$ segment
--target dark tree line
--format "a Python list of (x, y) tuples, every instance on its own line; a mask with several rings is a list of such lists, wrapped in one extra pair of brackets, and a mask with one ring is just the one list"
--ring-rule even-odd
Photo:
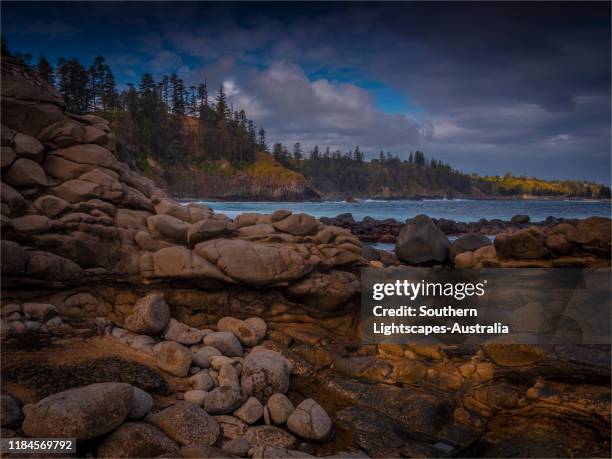
[[(166, 161), (176, 162), (185, 157), (188, 143), (182, 131), (184, 115), (199, 119), (201, 139), (199, 143), (204, 149), (203, 159), (225, 159), (235, 163), (249, 163), (254, 161), (258, 150), (267, 150), (264, 128), (257, 129), (252, 120), (248, 119), (244, 110), (236, 110), (227, 100), (222, 86), (211, 99), (205, 81), (197, 85), (186, 86), (185, 82), (175, 73), (163, 76), (157, 81), (148, 73), (142, 75), (138, 84), (128, 83), (126, 89), (118, 90), (112, 70), (101, 55), (96, 57), (88, 67), (75, 58), (69, 59), (59, 58), (55, 67), (42, 54), (35, 63), (31, 54), (10, 53), (3, 38), (2, 43), (2, 54), (30, 69), (39, 73), (41, 77), (56, 87), (64, 99), (67, 111), (78, 114), (94, 112), (115, 121), (132, 126), (135, 131), (130, 133), (130, 140), (141, 147), (141, 153), (154, 155)], [(123, 126), (117, 126), (120, 133)]]
[(353, 150), (345, 152), (339, 150), (331, 151), (328, 147), (322, 152), (317, 145), (305, 156), (300, 143), (294, 144), (291, 151), (279, 142), (272, 147), (274, 158), (286, 167), (300, 172), (319, 190), (325, 192), (338, 192), (375, 195), (381, 194), (385, 188), (407, 195), (419, 194), (419, 190), (442, 190), (452, 193), (469, 193), (472, 185), (472, 178), (455, 170), (448, 165), (434, 159), (427, 159), (422, 151), (410, 153), (407, 160), (402, 160), (397, 156), (381, 151), (377, 158), (366, 162), (364, 153), (358, 146)]

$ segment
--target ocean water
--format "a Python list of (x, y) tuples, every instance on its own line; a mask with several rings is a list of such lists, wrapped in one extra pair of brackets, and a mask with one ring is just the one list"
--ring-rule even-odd
[(368, 199), (353, 203), (342, 201), (298, 202), (229, 202), (195, 201), (208, 205), (218, 213), (222, 213), (232, 218), (239, 214), (246, 212), (270, 213), (278, 209), (285, 209), (295, 212), (303, 212), (316, 217), (332, 217), (349, 212), (358, 221), (367, 216), (377, 219), (393, 218), (399, 221), (404, 221), (419, 214), (425, 214), (433, 218), (444, 218), (464, 222), (473, 222), (482, 218), (508, 220), (513, 216), (519, 214), (528, 215), (533, 222), (545, 220), (548, 216), (568, 218), (584, 218), (592, 216), (611, 217), (611, 203), (607, 201), (585, 200), (467, 200), (463, 199), (451, 200), (438, 199), (417, 201), (413, 200), (401, 200), (389, 201)]

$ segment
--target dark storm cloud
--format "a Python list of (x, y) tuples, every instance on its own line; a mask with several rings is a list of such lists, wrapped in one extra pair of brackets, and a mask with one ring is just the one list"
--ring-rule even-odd
[[(9, 16), (30, 25), (42, 22), (36, 11), (51, 17), (47, 24), (65, 24), (69, 33), (79, 28), (84, 43), (119, 63), (124, 78), (147, 70), (158, 75), (175, 71), (192, 84), (206, 77), (213, 87), (223, 83), (231, 101), (268, 129), (270, 140), (347, 149), (358, 145), (372, 155), (382, 149), (404, 154), (417, 147), (464, 170), (482, 173), (514, 172), (552, 177), (578, 177), (609, 181), (610, 161), (610, 3), (491, 3), (296, 3), (278, 4), (180, 3), (115, 4), (110, 2), (84, 6), (62, 6), (59, 18), (49, 10), (8, 8)], [(113, 50), (105, 50), (92, 44), (100, 36), (113, 36)], [(21, 40), (28, 34), (11, 27), (11, 37)]]

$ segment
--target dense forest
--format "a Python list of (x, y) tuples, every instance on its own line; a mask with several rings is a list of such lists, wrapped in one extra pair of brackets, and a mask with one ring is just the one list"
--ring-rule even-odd
[[(155, 81), (151, 74), (143, 74), (137, 85), (129, 83), (119, 90), (111, 68), (103, 56), (97, 56), (87, 67), (75, 58), (59, 58), (55, 67), (42, 55), (35, 62), (32, 55), (10, 52), (2, 39), (2, 54), (38, 73), (56, 88), (64, 98), (67, 110), (74, 113), (95, 113), (110, 120), (117, 135), (117, 154), (145, 175), (154, 164), (158, 172), (149, 175), (180, 195), (208, 192), (204, 183), (199, 188), (195, 181), (205, 181), (207, 176), (222, 176), (231, 177), (237, 174), (250, 174), (250, 180), (264, 180), (269, 187), (265, 175), (269, 170), (286, 186), (288, 182), (307, 180), (310, 186), (323, 196), (385, 197), (390, 198), (436, 196), (452, 197), (523, 196), (557, 196), (599, 198), (610, 198), (610, 188), (596, 183), (580, 181), (550, 181), (507, 174), (501, 177), (483, 177), (465, 174), (438, 160), (426, 157), (422, 151), (411, 152), (404, 161), (394, 154), (381, 152), (369, 161), (359, 147), (346, 152), (315, 147), (306, 153), (299, 142), (290, 148), (278, 142), (268, 149), (265, 129), (256, 127), (243, 110), (235, 109), (227, 99), (222, 85), (210, 98), (206, 81), (188, 86), (177, 74), (165, 75)], [(180, 185), (190, 173), (194, 177), (187, 192)], [(269, 152), (280, 167), (270, 167), (270, 161), (261, 156)]]

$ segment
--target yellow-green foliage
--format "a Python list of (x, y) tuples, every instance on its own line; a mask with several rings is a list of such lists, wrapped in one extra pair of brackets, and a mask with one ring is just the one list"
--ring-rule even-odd
[(598, 196), (601, 185), (594, 182), (567, 180), (546, 180), (533, 177), (517, 177), (508, 173), (503, 176), (487, 176), (479, 178), (491, 187), (491, 191), (496, 194), (507, 195), (525, 194), (526, 195), (549, 195), (595, 197)]
[(276, 161), (268, 153), (259, 152), (254, 163), (248, 165), (246, 169), (247, 173), (253, 177), (270, 179), (281, 184), (286, 184), (305, 181), (302, 175), (286, 168), (281, 165)]

